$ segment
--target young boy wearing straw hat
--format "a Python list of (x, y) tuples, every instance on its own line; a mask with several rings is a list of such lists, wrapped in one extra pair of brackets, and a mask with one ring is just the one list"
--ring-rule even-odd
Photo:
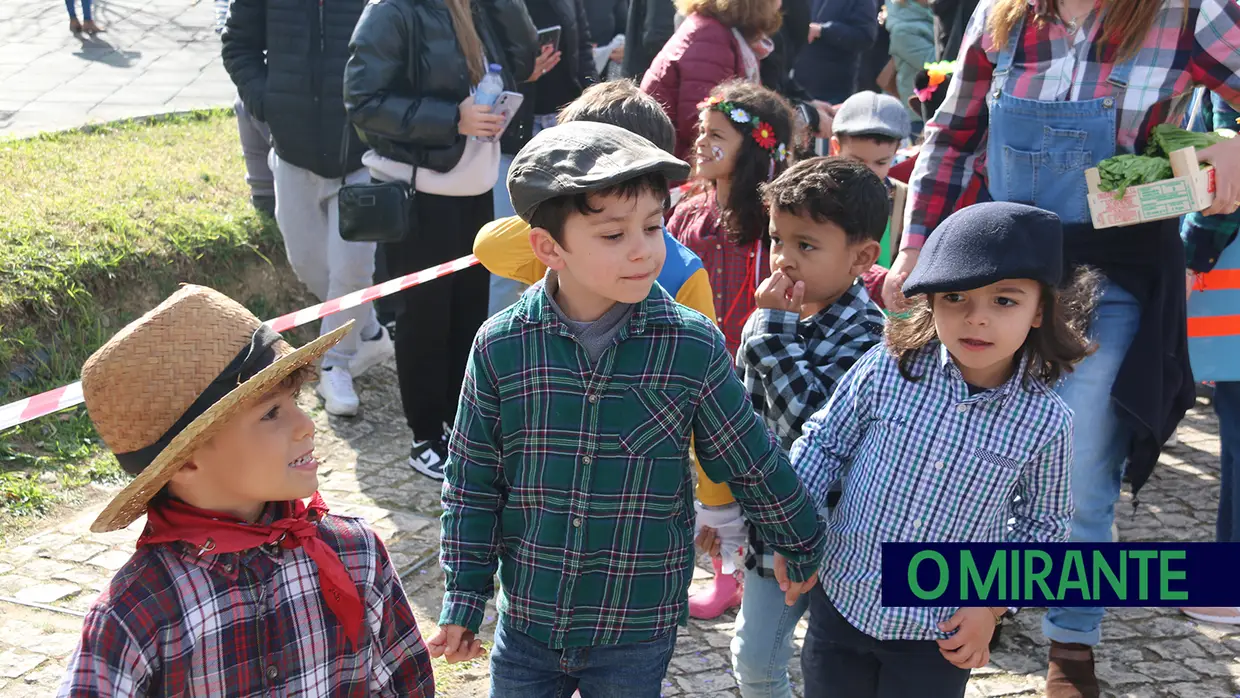
[(226, 696), (244, 698), (273, 695), (433, 697), (434, 683), (428, 655), (394, 567), (377, 535), (358, 519), (330, 515), (318, 494), (313, 422), (294, 401), (314, 362), (349, 331), (348, 324), (295, 350), (238, 303), (209, 288), (186, 285), (149, 313), (123, 329), (87, 360), (81, 375), (86, 406), (100, 436), (135, 479), (110, 502), (91, 527), (97, 533), (125, 528), (146, 512), (147, 520), (136, 551), (89, 610), (59, 696)]

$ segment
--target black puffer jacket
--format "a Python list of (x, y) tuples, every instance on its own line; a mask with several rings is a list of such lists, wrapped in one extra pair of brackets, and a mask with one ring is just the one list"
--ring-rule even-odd
[[(384, 157), (442, 172), (450, 171), (459, 161), (467, 139), (458, 132), (459, 103), (469, 96), (472, 87), (465, 58), (458, 45), (448, 8), (441, 0), (376, 0), (366, 6), (352, 38), (344, 82), (344, 103), (351, 119), (369, 145)], [(502, 64), (505, 90), (517, 91), (518, 76), (530, 76), (538, 49), (536, 30), (520, 0), (474, 0), (471, 5), (476, 29), (482, 41), (489, 62)], [(513, 122), (504, 134), (504, 152), (517, 152), (509, 147), (529, 139), (530, 124)]]
[(551, 114), (577, 98), (585, 88), (597, 81), (597, 74), (593, 61), (593, 53), (590, 43), (586, 12), (582, 0), (525, 0), (525, 5), (536, 27), (543, 28), (559, 25), (561, 29), (558, 49), (561, 53), (561, 60), (552, 70), (529, 85), (534, 98), (533, 114)]
[(590, 0), (584, 4), (589, 25), (591, 42), (597, 45), (607, 45), (617, 34), (624, 34), (626, 29), (628, 6), (628, 0)]
[[(222, 37), (223, 62), (249, 113), (270, 127), (274, 148), (282, 160), (327, 178), (341, 177), (340, 152), (346, 113), (341, 100), (343, 70), (348, 57), (348, 43), (367, 0), (324, 0), (310, 3), (303, 0), (233, 0)], [(347, 162), (349, 171), (359, 168), (363, 148), (352, 133)]]

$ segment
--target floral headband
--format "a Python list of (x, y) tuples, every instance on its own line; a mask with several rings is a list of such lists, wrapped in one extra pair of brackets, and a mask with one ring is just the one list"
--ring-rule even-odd
[(778, 141), (773, 127), (755, 115), (750, 115), (742, 106), (732, 102), (723, 101), (719, 96), (713, 95), (698, 105), (698, 110), (711, 110), (725, 114), (740, 130), (748, 129), (750, 137), (762, 148), (769, 152), (772, 160), (771, 166), (772, 174), (776, 162), (785, 162), (788, 158), (788, 149), (786, 144)]
[(940, 61), (931, 63), (924, 63), (923, 68), (927, 75), (928, 83), (926, 87), (915, 90), (915, 94), (921, 102), (928, 103), (937, 89), (948, 77), (956, 72), (957, 66), (957, 61)]

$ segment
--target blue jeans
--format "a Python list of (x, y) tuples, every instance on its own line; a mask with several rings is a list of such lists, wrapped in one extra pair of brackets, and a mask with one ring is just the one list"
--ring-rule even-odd
[[(1131, 436), (1130, 431), (1121, 420), (1110, 395), (1112, 386), (1137, 329), (1141, 305), (1132, 295), (1110, 281), (1104, 281), (1090, 334), (1097, 345), (1096, 352), (1081, 362), (1059, 387), (1057, 392), (1074, 412), (1073, 460), (1071, 474), (1071, 490), (1075, 509), (1071, 524), (1071, 540), (1084, 542), (1111, 542), (1115, 503), (1119, 498), (1123, 467)], [(1101, 607), (1050, 608), (1043, 622), (1043, 631), (1049, 639), (1064, 643), (1098, 644), (1101, 638), (1100, 624), (1105, 610)]]
[(1240, 542), (1240, 382), (1217, 382), (1214, 391), (1214, 406), (1219, 423), (1221, 462), (1221, 487), (1215, 539), (1219, 542)]
[(736, 634), (731, 644), (734, 673), (743, 698), (791, 698), (792, 692), (787, 670), (794, 651), (793, 638), (796, 625), (808, 609), (809, 595), (802, 595), (793, 606), (786, 606), (784, 593), (775, 579), (763, 577), (752, 570), (746, 570), (742, 605), (736, 621)]
[(658, 698), (676, 643), (677, 631), (648, 642), (578, 648), (552, 649), (524, 633), (507, 628), (502, 617), (496, 629), (490, 661), (491, 698), (569, 698), (579, 689), (582, 698)]
[[(92, 0), (80, 0), (82, 8), (83, 21), (92, 21)], [(71, 19), (76, 19), (75, 4), (75, 0), (65, 0), (66, 8)]]
[[(494, 315), (516, 302), (524, 290), (525, 286), (519, 282), (492, 274), (490, 278), (490, 293), (488, 315)], [(510, 217), (516, 214), (511, 202), (507, 186), (507, 176), (513, 159), (513, 155), (503, 154), (501, 158), (499, 179), (493, 190), (494, 216), (498, 219)]]

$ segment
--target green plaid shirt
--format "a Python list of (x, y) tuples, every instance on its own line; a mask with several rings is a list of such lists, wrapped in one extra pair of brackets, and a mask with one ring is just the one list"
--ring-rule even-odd
[(506, 625), (554, 648), (641, 642), (663, 635), (687, 621), (687, 594), (693, 566), (693, 480), (689, 451), (691, 436), (704, 472), (714, 481), (727, 482), (746, 515), (766, 541), (788, 558), (790, 577), (800, 582), (814, 573), (823, 553), (824, 534), (816, 513), (780, 448), (752, 409), (717, 328), (704, 316), (676, 304), (656, 283), (595, 365), (554, 312), (540, 281), (513, 306), (489, 320), (478, 333), (467, 368), (444, 481), (441, 559), (447, 586), (440, 622), (478, 630), (498, 566), (502, 591), (499, 606)]

